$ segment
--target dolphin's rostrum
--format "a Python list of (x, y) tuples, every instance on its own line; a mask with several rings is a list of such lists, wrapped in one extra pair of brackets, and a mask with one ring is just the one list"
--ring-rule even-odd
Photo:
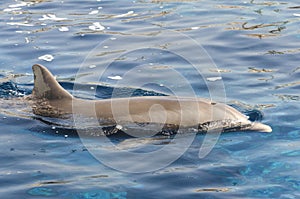
[(78, 115), (82, 115), (86, 117), (95, 117), (107, 125), (116, 126), (121, 127), (123, 124), (130, 123), (140, 124), (142, 129), (142, 124), (156, 124), (162, 127), (162, 131), (168, 131), (174, 128), (193, 128), (201, 132), (212, 132), (217, 129), (221, 131), (248, 131), (271, 132), (272, 130), (270, 126), (257, 122), (252, 122), (247, 119), (249, 118), (232, 107), (222, 103), (214, 102), (208, 99), (187, 97), (167, 96), (147, 96), (123, 98), (117, 98), (98, 100), (85, 100), (74, 97), (63, 88), (60, 85), (46, 67), (36, 64), (32, 67), (34, 75), (34, 88), (32, 94), (32, 98), (34, 102), (33, 108), (33, 112), (38, 115), (52, 117), (63, 118), (73, 114)]

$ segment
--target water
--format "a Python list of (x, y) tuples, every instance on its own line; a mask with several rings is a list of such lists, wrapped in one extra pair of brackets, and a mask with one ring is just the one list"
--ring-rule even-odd
[[(1, 81), (1, 145), (0, 198), (269, 198), (299, 198), (300, 192), (299, 158), (300, 154), (299, 108), (299, 51), (300, 35), (298, 26), (300, 10), (296, 1), (168, 1), (52, 1), (16, 1), (4, 0), (1, 5), (1, 45), (0, 77)], [(211, 152), (205, 158), (199, 159), (199, 149), (206, 135), (197, 135), (186, 151), (174, 162), (158, 170), (137, 174), (122, 172), (106, 166), (93, 157), (87, 147), (72, 129), (44, 122), (34, 116), (22, 101), (22, 97), (30, 94), (33, 86), (33, 79), (31, 67), (34, 63), (44, 64), (55, 74), (65, 88), (77, 96), (88, 99), (132, 95), (136, 87), (143, 88), (134, 95), (176, 94), (181, 95), (192, 95), (191, 88), (198, 96), (216, 99), (232, 104), (245, 112), (260, 110), (264, 115), (261, 121), (268, 124), (274, 129), (271, 134), (247, 132), (226, 133), (220, 136)], [(129, 141), (122, 137), (110, 138), (118, 146), (139, 152), (160, 149), (168, 145), (172, 138), (162, 138), (155, 140), (134, 139)], [(116, 154), (116, 150), (110, 148), (109, 140), (97, 138), (108, 157)], [(119, 165), (130, 165), (129, 160), (118, 156)], [(195, 60), (200, 60), (200, 74), (192, 67)], [(175, 141), (173, 150), (182, 146), (180, 140), (186, 136)], [(82, 85), (73, 91), (74, 82)], [(114, 93), (113, 87), (119, 87), (121, 92)], [(142, 162), (134, 162), (133, 167)]]

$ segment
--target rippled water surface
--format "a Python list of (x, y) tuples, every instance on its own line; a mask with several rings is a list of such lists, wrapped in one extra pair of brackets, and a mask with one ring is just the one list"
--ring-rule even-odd
[[(264, 1), (260, 0), (242, 1), (206, 0), (161, 0), (111, 1), (99, 0), (75, 1), (35, 0), (5, 0), (1, 2), (0, 84), (0, 120), (1, 126), (0, 165), (0, 198), (182, 198), (300, 198), (300, 121), (299, 117), (300, 53), (300, 5), (298, 1)], [(79, 97), (86, 99), (120, 97), (134, 95), (195, 95), (226, 102), (249, 114), (261, 111), (264, 115), (261, 121), (272, 127), (273, 133), (245, 132), (227, 133), (207, 141), (217, 144), (207, 156), (199, 158), (199, 150), (207, 140), (204, 134), (195, 135), (188, 146), (184, 145), (191, 135), (182, 136), (175, 140), (167, 137), (127, 139), (126, 135), (107, 138), (102, 137), (81, 139), (74, 129), (67, 128), (70, 121), (37, 117), (32, 114), (23, 97), (30, 95), (33, 87), (33, 78), (31, 67), (35, 62), (47, 66), (67, 90)], [(159, 150), (167, 146), (171, 149), (158, 156), (137, 161), (122, 156), (121, 150), (142, 153)], [(158, 169), (153, 169), (166, 157), (178, 150), (186, 151), (173, 162)], [(94, 157), (89, 149), (93, 147), (104, 153), (102, 161)], [(121, 169), (110, 168), (108, 162), (111, 156)], [(137, 173), (127, 172), (141, 167), (148, 168), (147, 172)]]

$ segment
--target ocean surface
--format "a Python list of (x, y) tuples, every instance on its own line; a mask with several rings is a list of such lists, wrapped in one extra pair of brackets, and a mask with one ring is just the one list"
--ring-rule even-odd
[[(300, 52), (300, 3), (295, 0), (288, 1), (240, 0), (233, 1), (217, 0), (137, 0), (133, 1), (87, 0), (2, 0), (0, 11), (0, 58), (0, 198), (10, 199), (15, 198), (107, 199), (156, 198), (208, 198), (273, 198), (292, 199), (300, 198)], [(151, 95), (168, 95), (205, 97), (232, 105), (253, 119), (271, 125), (273, 133), (249, 132), (234, 132), (211, 135), (190, 133), (173, 136), (109, 136), (84, 135), (76, 130), (85, 122), (35, 116), (24, 99), (31, 94), (33, 87), (32, 65), (38, 63), (46, 66), (56, 77), (63, 87), (76, 96), (85, 99), (102, 99), (106, 98)], [(140, 125), (136, 130), (148, 128)]]

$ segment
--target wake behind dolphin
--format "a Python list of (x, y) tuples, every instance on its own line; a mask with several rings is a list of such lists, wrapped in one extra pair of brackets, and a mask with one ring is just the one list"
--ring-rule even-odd
[(179, 128), (191, 128), (201, 132), (211, 132), (217, 129), (223, 132), (234, 131), (248, 131), (271, 132), (272, 130), (270, 126), (257, 122), (251, 122), (248, 117), (232, 107), (222, 103), (214, 102), (208, 99), (170, 96), (147, 96), (124, 98), (117, 98), (98, 100), (85, 100), (74, 97), (63, 88), (59, 84), (49, 70), (45, 67), (36, 63), (32, 68), (34, 75), (34, 87), (31, 97), (33, 114), (54, 118), (59, 118), (63, 119), (72, 115), (80, 115), (89, 118), (96, 117), (103, 126), (114, 127), (111, 129), (109, 128), (103, 132), (109, 134), (114, 133), (114, 129), (120, 130), (127, 124), (139, 124), (142, 129), (143, 124), (158, 125), (157, 129), (167, 133), (171, 132)]

